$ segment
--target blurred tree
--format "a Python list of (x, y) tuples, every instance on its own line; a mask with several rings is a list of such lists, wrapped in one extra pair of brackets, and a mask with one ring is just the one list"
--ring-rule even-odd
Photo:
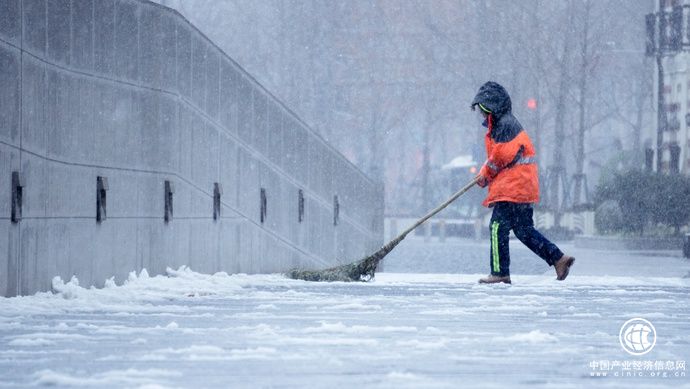
[[(637, 170), (629, 170), (624, 172), (615, 174), (598, 186), (595, 195), (595, 200), (598, 204), (596, 217), (598, 226), (602, 226), (603, 230), (634, 232), (642, 235), (649, 223), (660, 223), (674, 228), (675, 234), (679, 234), (681, 227), (685, 226), (690, 220), (690, 208), (686, 206), (690, 201), (690, 179), (679, 174), (669, 175)], [(620, 207), (621, 215), (621, 221), (605, 219), (615, 214), (610, 204), (612, 200)]]
[(620, 207), (617, 201), (613, 200), (606, 200), (597, 207), (595, 213), (595, 224), (598, 231), (604, 234), (609, 234), (622, 231), (623, 229), (623, 215)]
[[(513, 109), (537, 144), (541, 169), (554, 165), (570, 176), (591, 167), (587, 177), (596, 180), (599, 166), (609, 159), (613, 136), (622, 139), (624, 149), (638, 149), (640, 133), (650, 112), (644, 55), (634, 54), (644, 46), (644, 16), (653, 5), (651, 0), (634, 2), (626, 0), (521, 0), (474, 1), (470, 0), (379, 0), (355, 1), (333, 0), (158, 0), (179, 10), (243, 67), (365, 172), (385, 182), (387, 213), (415, 210), (424, 203), (424, 194), (411, 200), (408, 189), (414, 178), (460, 154), (470, 154), (475, 145), (482, 143), (482, 129), (467, 105), (481, 83), (492, 79), (506, 85), (514, 100)], [(543, 180), (545, 201), (550, 193), (559, 197), (552, 202), (563, 203), (563, 184)], [(538, 100), (538, 110), (527, 111), (524, 102), (531, 96)]]
[(655, 195), (654, 206), (652, 210), (653, 220), (657, 222), (665, 224), (674, 228), (674, 233), (679, 236), (681, 227), (685, 226), (690, 220), (690, 207), (687, 206), (690, 204), (690, 180), (685, 176), (677, 174), (669, 175), (658, 175), (656, 181), (655, 186), (652, 190)]

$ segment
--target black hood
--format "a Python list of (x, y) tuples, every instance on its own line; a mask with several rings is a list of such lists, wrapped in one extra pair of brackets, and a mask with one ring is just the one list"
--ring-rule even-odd
[(471, 106), (473, 110), (477, 104), (481, 104), (485, 107), (490, 110), (494, 117), (497, 119), (506, 114), (511, 112), (512, 108), (511, 100), (507, 92), (504, 87), (497, 83), (492, 81), (489, 81), (482, 85), (473, 100)]

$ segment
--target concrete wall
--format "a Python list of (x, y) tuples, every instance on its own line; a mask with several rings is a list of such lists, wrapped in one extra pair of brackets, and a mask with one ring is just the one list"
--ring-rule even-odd
[[(76, 274), (82, 285), (101, 285), (111, 276), (121, 283), (130, 271), (145, 268), (153, 275), (184, 264), (199, 272), (278, 272), (294, 267), (319, 267), (355, 260), (382, 244), (383, 191), (334, 150), (178, 13), (156, 4), (132, 0), (4, 0), (0, 2), (0, 295), (9, 296), (50, 289), (51, 278), (59, 274), (65, 280)], [(22, 219), (16, 224), (10, 220), (12, 205), (12, 173), (17, 170), (24, 177)], [(106, 219), (98, 224), (96, 218), (97, 176), (108, 177)], [(164, 221), (164, 180), (174, 182), (173, 217), (169, 224)], [(221, 218), (213, 219), (213, 189), (216, 182), (222, 184)], [(267, 206), (266, 221), (260, 221), (260, 189), (265, 188)], [(298, 192), (302, 188), (305, 199), (304, 222), (298, 222)], [(334, 198), (337, 194), (340, 205), (339, 225), (334, 226)]]

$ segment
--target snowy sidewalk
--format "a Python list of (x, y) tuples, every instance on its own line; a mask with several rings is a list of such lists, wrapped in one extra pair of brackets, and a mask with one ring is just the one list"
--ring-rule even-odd
[[(690, 379), (680, 362), (690, 359), (690, 307), (688, 301), (690, 279), (678, 277), (617, 276), (611, 277), (588, 275), (597, 262), (581, 252), (582, 261), (565, 282), (557, 282), (552, 275), (513, 275), (513, 285), (488, 286), (475, 284), (479, 275), (398, 274), (380, 273), (374, 283), (312, 283), (289, 280), (276, 275), (203, 275), (184, 269), (169, 272), (168, 276), (133, 275), (127, 284), (93, 291), (70, 283), (55, 283), (57, 294), (46, 293), (28, 297), (0, 299), (0, 387), (27, 387), (31, 386), (247, 388), (266, 387), (421, 387), (588, 387), (657, 386), (690, 387)], [(658, 334), (656, 347), (644, 356), (634, 357), (624, 352), (617, 340), (622, 323), (638, 316), (652, 321)], [(647, 376), (591, 378), (604, 364), (623, 366), (629, 361), (632, 372), (642, 372)], [(660, 360), (667, 377), (648, 377)], [(685, 265), (682, 258), (669, 258)]]

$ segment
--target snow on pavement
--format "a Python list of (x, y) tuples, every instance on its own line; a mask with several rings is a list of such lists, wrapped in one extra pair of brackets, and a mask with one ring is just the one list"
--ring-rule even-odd
[[(577, 271), (564, 282), (556, 282), (552, 274), (513, 275), (513, 285), (477, 285), (478, 274), (453, 274), (379, 273), (372, 283), (312, 283), (287, 279), (279, 275), (202, 275), (183, 267), (164, 276), (132, 275), (122, 287), (109, 282), (104, 289), (83, 288), (76, 280), (54, 280), (54, 292), (0, 300), (0, 387), (139, 387), (143, 388), (234, 387), (373, 387), (414, 388), (495, 387), (584, 387), (657, 386), (690, 387), (690, 378), (673, 376), (685, 370), (674, 369), (665, 377), (590, 377), (602, 361), (638, 361), (641, 367), (647, 361), (684, 361), (690, 358), (690, 308), (687, 303), (690, 279), (679, 277), (577, 275)], [(658, 337), (654, 350), (636, 358), (624, 352), (617, 338), (622, 324), (633, 317), (644, 317), (654, 324)]]

